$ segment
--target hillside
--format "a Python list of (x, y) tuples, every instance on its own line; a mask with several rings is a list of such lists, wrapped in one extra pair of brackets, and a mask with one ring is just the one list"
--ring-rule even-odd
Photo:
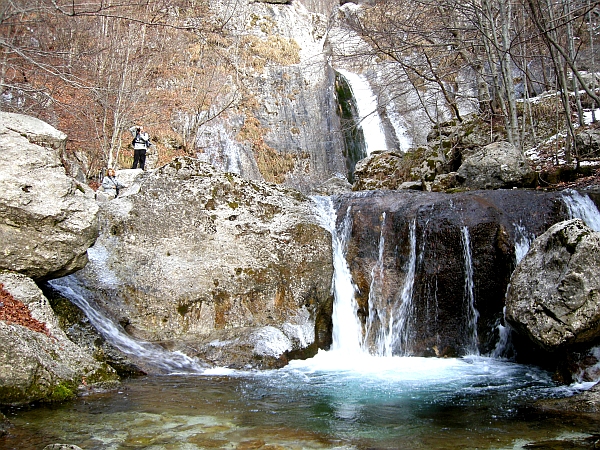
[[(348, 161), (358, 125), (344, 114), (343, 71), (360, 75), (373, 91), (375, 105), (367, 115), (381, 118), (387, 150), (406, 150), (405, 146), (427, 146), (427, 135), (436, 125), (475, 114), (489, 125), (489, 141), (508, 140), (523, 150), (549, 154), (552, 171), (560, 162), (579, 169), (583, 160), (596, 158), (596, 149), (578, 149), (576, 135), (587, 126), (583, 115), (598, 106), (597, 79), (587, 73), (595, 72), (598, 5), (562, 0), (552, 7), (536, 2), (509, 4), (501, 0), (488, 1), (481, 4), (455, 3), (451, 0), (404, 4), (386, 0), (353, 3), (324, 0), (211, 1), (207, 0), (148, 1), (119, 4), (100, 2), (57, 2), (22, 0), (0, 6), (0, 88), (2, 92), (1, 110), (30, 114), (48, 122), (69, 135), (64, 161), (74, 176), (93, 184), (104, 167), (128, 168), (132, 160), (130, 126), (141, 123), (150, 131), (154, 145), (148, 164), (154, 168), (184, 154), (211, 162), (217, 168), (244, 176), (308, 189), (333, 176), (344, 176), (354, 163)], [(533, 102), (544, 92), (557, 92), (553, 102)]]

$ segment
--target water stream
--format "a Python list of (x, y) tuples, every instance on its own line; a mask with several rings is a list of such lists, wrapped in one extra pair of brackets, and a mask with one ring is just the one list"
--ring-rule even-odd
[(384, 129), (378, 111), (377, 98), (374, 94), (366, 77), (362, 75), (354, 73), (341, 69), (336, 69), (347, 81), (352, 91), (358, 111), (357, 125), (361, 127), (363, 131), (365, 141), (367, 156), (376, 150), (387, 150), (387, 144)]
[[(0, 449), (43, 449), (45, 445), (56, 443), (76, 444), (84, 449), (247, 449), (251, 448), (278, 449), (521, 449), (532, 443), (546, 442), (546, 448), (568, 448), (560, 440), (583, 440), (600, 432), (600, 425), (594, 417), (570, 416), (568, 421), (562, 414), (536, 412), (531, 406), (536, 399), (569, 395), (586, 386), (558, 387), (552, 380), (550, 374), (536, 367), (520, 365), (503, 359), (473, 355), (461, 358), (422, 358), (402, 356), (410, 345), (410, 323), (405, 313), (410, 310), (411, 278), (420, 250), (413, 221), (410, 230), (409, 255), (401, 297), (403, 306), (393, 311), (380, 308), (378, 296), (369, 299), (369, 305), (378, 310), (377, 318), (363, 326), (356, 315), (356, 290), (346, 261), (347, 239), (352, 227), (350, 211), (345, 211), (337, 226), (337, 215), (330, 197), (314, 198), (321, 223), (332, 235), (335, 269), (333, 284), (335, 299), (333, 348), (305, 361), (293, 361), (281, 370), (244, 372), (215, 368), (208, 371), (193, 361), (131, 339), (91, 302), (87, 300), (85, 289), (72, 283), (68, 277), (52, 284), (87, 312), (89, 319), (112, 342), (124, 351), (153, 360), (157, 365), (157, 374), (125, 381), (118, 391), (90, 394), (75, 401), (59, 405), (7, 409), (3, 411), (15, 426), (6, 437), (0, 438)], [(471, 309), (473, 292), (469, 231), (465, 227), (462, 231), (465, 266), (465, 299), (469, 320), (476, 320), (477, 312)], [(382, 214), (379, 244), (379, 259), (372, 272), (372, 290), (377, 293), (386, 271), (384, 257), (386, 217)], [(378, 341), (377, 350), (370, 354), (363, 334)]]

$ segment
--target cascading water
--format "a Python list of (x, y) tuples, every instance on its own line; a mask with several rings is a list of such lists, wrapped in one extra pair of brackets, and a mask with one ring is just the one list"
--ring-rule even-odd
[(381, 323), (388, 323), (388, 313), (387, 309), (378, 307), (379, 302), (383, 297), (384, 265), (385, 233), (386, 213), (382, 213), (382, 219), (380, 227), (380, 235), (378, 247), (378, 258), (376, 263), (371, 272), (371, 280), (369, 292), (369, 311), (363, 343), (363, 350), (368, 351), (368, 347), (371, 340), (375, 340), (374, 345), (378, 354), (389, 356), (391, 354), (385, 344), (385, 339), (380, 339), (380, 333), (376, 332), (381, 328)]
[(357, 305), (355, 297), (356, 289), (346, 259), (346, 244), (351, 228), (350, 210), (347, 211), (339, 232), (336, 225), (336, 214), (331, 197), (312, 197), (317, 206), (316, 210), (318, 219), (323, 227), (331, 233), (332, 239), (334, 272), (332, 287), (334, 294), (332, 349), (349, 353), (355, 353), (360, 351), (362, 338), (362, 327), (357, 315)]
[(377, 98), (374, 94), (365, 76), (357, 74), (341, 69), (337, 69), (337, 72), (341, 74), (349, 84), (356, 102), (359, 116), (357, 122), (363, 131), (367, 155), (376, 150), (383, 150), (387, 149), (386, 139), (384, 129), (380, 118), (378, 112)]
[(517, 265), (523, 258), (527, 253), (529, 249), (531, 244), (536, 236), (532, 233), (528, 231), (526, 227), (520, 223), (518, 224), (514, 224), (515, 234), (515, 257)]
[(563, 192), (563, 198), (568, 209), (570, 218), (580, 218), (591, 228), (595, 231), (600, 231), (600, 213), (592, 200), (587, 195), (583, 195), (574, 190), (568, 189)]
[(413, 304), (413, 290), (416, 266), (416, 258), (417, 254), (416, 247), (416, 220), (413, 220), (410, 225), (409, 232), (409, 241), (410, 249), (406, 276), (402, 287), (399, 306), (396, 313), (392, 315), (392, 320), (388, 327), (388, 332), (386, 337), (387, 347), (391, 356), (392, 347), (398, 346), (398, 353), (401, 355), (408, 355), (410, 351), (412, 332), (411, 327), (411, 323)]
[(159, 373), (174, 374), (197, 374), (204, 373), (207, 368), (180, 352), (170, 352), (156, 345), (149, 343), (132, 339), (129, 335), (111, 320), (103, 314), (101, 310), (89, 300), (92, 295), (71, 276), (60, 278), (47, 283), (80, 308), (86, 315), (92, 324), (103, 336), (108, 341), (124, 353), (140, 361), (154, 369)]
[(464, 293), (467, 324), (467, 339), (466, 350), (468, 354), (479, 354), (478, 347), (477, 323), (479, 314), (475, 306), (475, 301), (473, 277), (472, 254), (471, 250), (470, 235), (467, 226), (461, 228), (465, 267), (465, 295)]

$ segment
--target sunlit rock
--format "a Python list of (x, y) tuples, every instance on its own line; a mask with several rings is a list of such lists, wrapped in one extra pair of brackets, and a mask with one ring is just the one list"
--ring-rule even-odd
[(0, 250), (2, 254), (0, 268), (21, 273), (37, 280), (62, 276), (80, 269), (87, 263), (86, 250), (92, 245), (98, 234), (97, 206), (90, 188), (67, 176), (58, 154), (65, 147), (66, 135), (40, 120), (24, 115), (0, 112)]
[[(209, 164), (182, 157), (151, 173), (146, 173), (137, 180), (139, 192), (104, 203), (100, 213), (101, 232), (96, 244), (90, 250), (90, 264), (76, 276), (97, 293), (97, 300), (134, 336), (164, 344), (171, 349), (180, 349), (191, 355), (204, 355), (219, 350), (218, 364), (241, 366), (265, 366), (283, 364), (276, 360), (287, 351), (312, 351), (328, 345), (328, 332), (331, 303), (330, 291), (332, 274), (331, 237), (316, 221), (311, 201), (296, 191), (272, 184), (245, 180), (233, 174), (217, 172)], [(270, 334), (269, 352), (253, 344), (259, 330), (276, 330)], [(227, 344), (212, 345), (216, 341)]]
[(536, 240), (513, 274), (507, 296), (506, 318), (519, 333), (528, 337), (537, 345), (548, 351), (553, 351), (570, 346), (593, 343), (600, 335), (600, 253), (600, 233), (592, 231), (580, 218), (556, 224)]
[(535, 181), (535, 173), (530, 167), (523, 153), (513, 145), (506, 142), (496, 142), (471, 151), (465, 151), (462, 155), (462, 163), (457, 172), (457, 178), (463, 186), (473, 189), (492, 189), (522, 187), (532, 187)]

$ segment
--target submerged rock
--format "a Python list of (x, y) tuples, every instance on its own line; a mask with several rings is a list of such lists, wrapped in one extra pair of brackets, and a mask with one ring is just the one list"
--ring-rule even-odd
[[(224, 365), (265, 367), (282, 364), (278, 359), (286, 352), (311, 351), (328, 346), (330, 337), (331, 283), (332, 274), (331, 237), (318, 223), (313, 213), (311, 201), (296, 191), (268, 183), (245, 180), (233, 174), (216, 172), (209, 164), (188, 158), (182, 158), (135, 180), (139, 185), (138, 193), (103, 204), (100, 214), (101, 232), (96, 244), (90, 250), (90, 265), (75, 275), (89, 288), (97, 293), (97, 301), (133, 336), (161, 343), (169, 348), (180, 349), (193, 356), (213, 354), (217, 347), (219, 356), (206, 358)], [(256, 337), (265, 332), (270, 336), (269, 340)], [(256, 345), (261, 340), (265, 348)]]
[(513, 274), (506, 300), (506, 317), (510, 324), (520, 333), (528, 337), (534, 343), (548, 352), (583, 344), (590, 345), (600, 337), (600, 280), (598, 276), (600, 272), (600, 233), (592, 231), (581, 219), (574, 219), (556, 224), (536, 240)]
[(95, 360), (79, 347), (69, 340), (60, 328), (46, 298), (32, 280), (22, 275), (4, 272), (0, 276), (0, 282), (15, 299), (24, 303), (29, 309), (33, 318), (45, 324), (49, 334), (36, 331), (21, 325), (0, 321), (0, 404), (26, 404), (36, 401), (61, 401), (73, 397), (82, 390), (97, 388), (114, 388), (118, 381), (118, 377), (112, 368)]
[(0, 262), (0, 269), (22, 273), (37, 280), (63, 276), (81, 269), (87, 262), (86, 250), (92, 245), (98, 235), (97, 206), (90, 188), (67, 176), (58, 154), (66, 143), (66, 135), (38, 119), (18, 114), (0, 112), (0, 249), (3, 256)]

